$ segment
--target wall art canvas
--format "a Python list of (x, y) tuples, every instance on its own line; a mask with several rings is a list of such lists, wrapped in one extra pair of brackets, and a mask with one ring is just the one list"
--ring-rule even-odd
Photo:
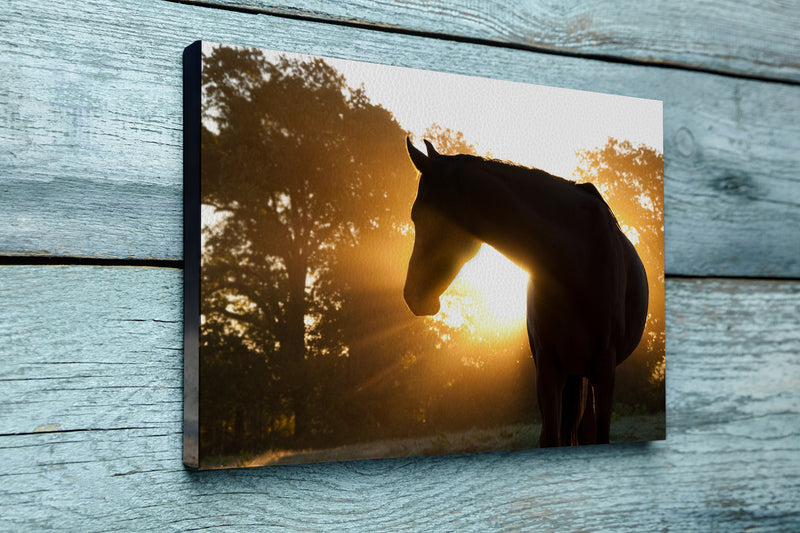
[(662, 105), (657, 101), (254, 48), (197, 41), (184, 54), (185, 174), (185, 465), (204, 469), (641, 441), (665, 439), (665, 370)]

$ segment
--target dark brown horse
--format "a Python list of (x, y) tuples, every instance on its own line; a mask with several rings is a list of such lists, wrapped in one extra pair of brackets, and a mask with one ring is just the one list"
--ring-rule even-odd
[(404, 289), (405, 300), (415, 315), (433, 315), (439, 311), (439, 296), (446, 290), (464, 264), (475, 255), (484, 241), (529, 272), (527, 323), (529, 340), (537, 371), (537, 395), (542, 417), (541, 446), (608, 443), (616, 367), (634, 351), (642, 336), (647, 313), (648, 285), (645, 270), (632, 244), (621, 231), (615, 217), (595, 187), (589, 183), (579, 184), (537, 170), (467, 155), (443, 156), (426, 140), (427, 154), (417, 150), (407, 139), (408, 153), (421, 175), (411, 217), (415, 225), (415, 240)]

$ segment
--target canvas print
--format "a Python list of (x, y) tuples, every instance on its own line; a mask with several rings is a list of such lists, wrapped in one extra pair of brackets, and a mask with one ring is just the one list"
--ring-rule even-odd
[(662, 108), (658, 101), (198, 41), (185, 53), (186, 317), (184, 463), (195, 468), (221, 468), (665, 439), (665, 373)]

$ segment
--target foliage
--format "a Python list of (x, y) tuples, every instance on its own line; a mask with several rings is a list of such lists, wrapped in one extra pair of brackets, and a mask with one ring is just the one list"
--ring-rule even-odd
[(663, 176), (663, 154), (645, 145), (635, 145), (629, 141), (619, 141), (610, 137), (606, 145), (594, 150), (579, 151), (578, 155), (579, 161), (575, 176), (581, 181), (591, 181), (601, 192), (618, 217), (622, 224), (628, 226), (635, 237), (637, 249), (647, 263), (655, 267), (653, 273), (659, 282), (663, 282), (663, 261), (664, 257), (663, 236), (664, 229)]
[[(397, 243), (397, 235), (390, 235), (402, 220), (395, 204), (409, 203), (414, 191), (414, 176), (404, 152), (404, 133), (388, 111), (369, 102), (361, 89), (351, 89), (341, 75), (321, 59), (302, 61), (283, 57), (273, 62), (257, 51), (218, 46), (204, 63), (203, 183), (202, 198), (205, 214), (202, 310), (203, 315), (201, 396), (210, 399), (204, 406), (209, 429), (221, 422), (239, 447), (253, 433), (291, 436), (298, 443), (328, 433), (339, 395), (332, 385), (352, 371), (352, 321), (377, 303), (354, 293), (355, 279), (369, 273), (355, 263), (360, 256), (352, 250), (383, 239)], [(211, 406), (211, 400), (229, 407)]]
[(440, 154), (449, 155), (464, 154), (479, 155), (478, 150), (473, 144), (469, 143), (462, 132), (433, 123), (424, 131), (423, 138), (431, 142)]

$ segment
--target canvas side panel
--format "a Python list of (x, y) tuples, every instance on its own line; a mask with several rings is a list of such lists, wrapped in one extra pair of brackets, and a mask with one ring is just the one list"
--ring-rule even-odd
[(183, 59), (184, 77), (183, 100), (184, 140), (184, 395), (184, 423), (183, 438), (184, 442), (183, 461), (186, 466), (195, 468), (199, 466), (199, 333), (200, 229), (200, 181), (201, 159), (200, 149), (201, 85), (201, 42), (197, 41), (185, 49)]

